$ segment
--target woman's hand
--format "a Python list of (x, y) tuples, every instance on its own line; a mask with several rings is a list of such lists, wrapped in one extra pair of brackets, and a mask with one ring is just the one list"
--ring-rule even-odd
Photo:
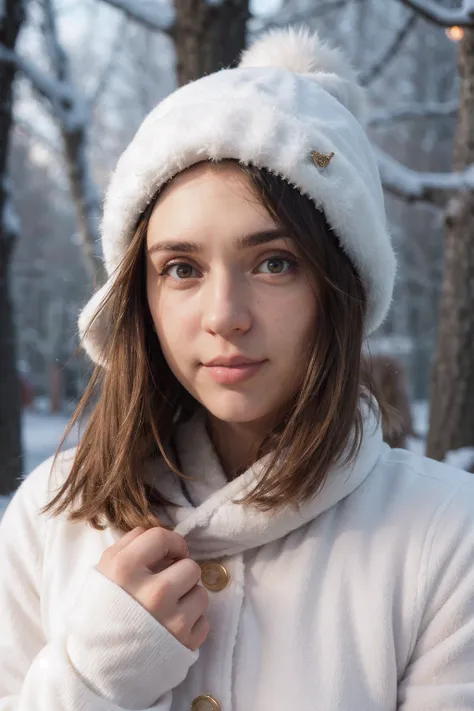
[(105, 576), (120, 586), (145, 608), (150, 614), (187, 648), (195, 650), (201, 646), (207, 637), (209, 630), (209, 624), (205, 614), (208, 603), (208, 594), (204, 587), (198, 584), (201, 578), (201, 567), (188, 557), (188, 547), (184, 538), (176, 533), (157, 527), (148, 530), (138, 527), (129, 532), (113, 545), (106, 549), (96, 567)]

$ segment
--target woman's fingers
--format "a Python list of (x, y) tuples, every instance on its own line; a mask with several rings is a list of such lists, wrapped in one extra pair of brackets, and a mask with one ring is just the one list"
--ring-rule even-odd
[(132, 530), (128, 532), (124, 535), (108, 549), (111, 554), (117, 553), (125, 548), (134, 540), (145, 532), (145, 528), (141, 527), (137, 527)]
[(146, 531), (129, 542), (127, 546), (121, 551), (121, 555), (133, 560), (135, 564), (144, 566), (153, 572), (162, 561), (167, 558), (174, 559), (180, 559), (185, 558), (188, 554), (188, 546), (184, 538), (178, 534), (163, 528), (156, 527)]
[(197, 649), (203, 642), (208, 634), (209, 626), (204, 614), (208, 604), (207, 590), (198, 584), (201, 579), (201, 567), (188, 556), (188, 547), (184, 538), (174, 532), (156, 527), (145, 531), (135, 529), (124, 536), (119, 541), (104, 552), (97, 566), (100, 572), (122, 588), (138, 602), (161, 624), (167, 629), (183, 644), (191, 649)]
[(188, 645), (191, 650), (195, 650), (200, 648), (205, 641), (208, 635), (210, 630), (210, 626), (208, 618), (203, 615), (197, 620), (191, 631)]
[(187, 595), (201, 580), (201, 568), (195, 561), (189, 558), (185, 558), (177, 561), (165, 570), (159, 573), (161, 583), (166, 586), (173, 598), (179, 601)]
[(179, 600), (175, 608), (174, 614), (171, 615), (168, 622), (168, 630), (184, 643), (189, 649), (195, 649), (199, 648), (206, 638), (209, 630), (209, 624), (205, 615), (208, 605), (208, 593), (202, 586), (196, 585), (192, 590)]
[(202, 585), (195, 585), (189, 592), (179, 599), (177, 606), (177, 610), (191, 620), (191, 626), (193, 626), (197, 621), (206, 611), (209, 603), (209, 598), (207, 590)]

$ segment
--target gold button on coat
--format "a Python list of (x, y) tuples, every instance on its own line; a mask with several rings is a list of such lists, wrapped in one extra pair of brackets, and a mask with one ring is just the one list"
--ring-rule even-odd
[(209, 695), (202, 695), (194, 699), (191, 706), (191, 711), (221, 711), (221, 706), (215, 699)]
[(224, 589), (228, 584), (231, 576), (223, 565), (215, 561), (208, 561), (200, 563), (202, 573), (201, 578), (203, 584), (206, 589), (213, 592), (218, 592)]

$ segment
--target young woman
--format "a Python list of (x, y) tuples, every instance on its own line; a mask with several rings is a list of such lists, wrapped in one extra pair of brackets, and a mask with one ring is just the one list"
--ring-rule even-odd
[(383, 320), (391, 300), (394, 266), (376, 163), (360, 121), (364, 103), (353, 72), (339, 54), (305, 31), (284, 30), (267, 35), (245, 53), (239, 68), (217, 72), (178, 90), (152, 111), (119, 161), (107, 194), (101, 233), (109, 280), (80, 315), (85, 348), (98, 366), (76, 416), (88, 409), (89, 420), (79, 446), (41, 464), (19, 487), (0, 525), (0, 711), (250, 711), (402, 711), (474, 711), (474, 483), (470, 475), (382, 443), (379, 408), (363, 375), (361, 352), (364, 340)]

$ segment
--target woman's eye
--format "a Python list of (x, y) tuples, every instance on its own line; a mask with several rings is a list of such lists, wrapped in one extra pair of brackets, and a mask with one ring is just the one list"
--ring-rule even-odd
[(262, 273), (275, 274), (279, 275), (284, 274), (291, 272), (296, 266), (296, 261), (291, 259), (282, 257), (275, 256), (267, 259), (260, 265), (261, 267), (267, 265), (269, 270)]
[[(263, 261), (258, 268), (259, 273), (278, 275), (284, 275), (294, 271), (297, 265), (296, 260), (278, 256), (273, 256)], [(186, 262), (177, 262), (166, 265), (160, 273), (160, 276), (168, 276), (177, 281), (182, 281), (198, 277), (198, 270), (190, 264)]]
[[(193, 266), (187, 263), (183, 262), (167, 265), (161, 273), (163, 275), (170, 276), (175, 279), (179, 280), (183, 280), (192, 278), (196, 275), (192, 272), (196, 271)], [(172, 270), (176, 270), (173, 275)]]

